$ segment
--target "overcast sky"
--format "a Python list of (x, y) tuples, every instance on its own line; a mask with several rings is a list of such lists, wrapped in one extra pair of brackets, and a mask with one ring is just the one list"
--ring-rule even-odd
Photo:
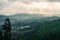
[(49, 15), (53, 15), (60, 14), (60, 0), (0, 0), (0, 14), (10, 15), (18, 13), (25, 13), (34, 14), (38, 14)]

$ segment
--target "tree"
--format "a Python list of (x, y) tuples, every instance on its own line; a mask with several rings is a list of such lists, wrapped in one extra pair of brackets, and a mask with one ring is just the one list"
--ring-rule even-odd
[(2, 31), (0, 31), (0, 40), (2, 40)]
[(3, 28), (3, 40), (11, 40), (11, 24), (9, 18), (7, 18), (4, 23)]

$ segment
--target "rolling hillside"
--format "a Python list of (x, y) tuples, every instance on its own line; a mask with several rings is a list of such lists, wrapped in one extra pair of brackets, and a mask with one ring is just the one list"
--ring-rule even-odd
[[(59, 36), (60, 37), (60, 31), (59, 30), (60, 30), (60, 17), (57, 17), (58, 16), (46, 17), (42, 15), (35, 15), (33, 14), (32, 16), (31, 14), (16, 14), (16, 15), (11, 15), (11, 16), (4, 16), (4, 15), (1, 15), (0, 18), (1, 20), (0, 20), (0, 29), (3, 24), (4, 20), (9, 17), (11, 22), (11, 24), (13, 29), (12, 30), (14, 30), (15, 32), (13, 32), (13, 35), (12, 35), (15, 40), (17, 39), (19, 40), (60, 40)], [(15, 39), (15, 37), (18, 37)], [(23, 28), (21, 29), (21, 28)], [(25, 27), (26, 27), (26, 28)], [(18, 29), (18, 30), (17, 30)], [(22, 30), (22, 31), (21, 30)]]
[(44, 24), (34, 33), (36, 34), (32, 35), (32, 37), (28, 39), (33, 40), (60, 40), (60, 19), (56, 19), (56, 20), (46, 23), (48, 24)]

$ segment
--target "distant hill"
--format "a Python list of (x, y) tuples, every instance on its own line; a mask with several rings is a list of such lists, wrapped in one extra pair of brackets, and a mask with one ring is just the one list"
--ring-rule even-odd
[[(18, 24), (15, 24), (20, 26), (18, 27), (22, 26), (22, 27), (27, 25), (32, 27), (33, 25), (34, 29), (37, 29), (34, 31), (26, 34), (25, 33), (21, 39), (22, 40), (60, 40), (59, 36), (60, 38), (60, 30), (59, 32), (60, 28), (60, 17), (55, 16), (51, 17), (44, 17), (44, 16), (40, 18), (40, 17), (39, 15), (37, 19), (36, 15), (34, 19), (34, 17), (31, 17), (31, 14), (30, 16), (31, 18), (24, 20), (26, 21), (18, 22)], [(23, 35), (19, 34), (21, 38), (21, 36)], [(21, 30), (17, 31), (20, 32), (20, 31)], [(24, 18), (24, 17), (23, 16), (23, 18)], [(20, 20), (20, 19), (19, 18), (19, 20)], [(22, 25), (19, 25), (20, 24)], [(30, 30), (31, 30), (31, 29), (30, 28)], [(25, 36), (26, 36), (26, 37), (25, 38)]]
[[(41, 15), (37, 14), (17, 14), (9, 16), (4, 15), (0, 15), (0, 24), (4, 24), (3, 23), (6, 18), (10, 18), (12, 27), (16, 28), (21, 26), (27, 26), (31, 25), (29, 26), (34, 25), (34, 26), (37, 25), (38, 23), (41, 24), (39, 23), (49, 22), (56, 19), (59, 19), (60, 17), (55, 16), (49, 17), (45, 17), (44, 15), (40, 14)], [(16, 26), (17, 26), (18, 27), (16, 27)]]
[[(60, 40), (59, 36), (60, 37), (60, 31), (59, 30), (60, 30), (60, 17), (56, 16), (47, 17), (42, 15), (37, 15), (37, 14), (15, 14), (15, 15), (11, 15), (11, 16), (0, 15), (0, 30), (4, 22), (4, 21), (6, 18), (10, 18), (11, 23), (12, 27), (15, 32), (14, 32), (14, 37), (15, 37), (15, 34), (17, 37), (21, 37), (19, 38), (20, 40)], [(22, 28), (28, 26), (30, 27), (30, 29), (29, 28), (22, 29), (23, 31), (22, 31), (23, 34), (25, 35), (22, 35), (20, 34), (21, 33), (21, 30), (20, 29), (19, 30), (16, 30), (21, 27)], [(31, 33), (31, 29), (33, 29)], [(29, 29), (29, 32), (28, 32), (28, 29)], [(26, 34), (23, 33), (25, 32)], [(28, 32), (27, 34), (26, 32)], [(26, 31), (23, 30), (26, 30)], [(16, 34), (19, 33), (19, 34)], [(20, 35), (20, 36), (17, 35)], [(24, 32), (23, 31), (24, 31)], [(25, 37), (26, 36), (26, 37)]]
[(12, 25), (17, 26), (18, 26), (31, 25), (35, 23), (33, 22), (38, 23), (36, 22), (41, 23), (45, 22), (49, 21), (47, 22), (57, 19), (59, 19), (60, 17), (55, 16), (49, 17), (45, 17), (44, 15), (32, 14), (16, 14), (8, 17), (12, 20), (11, 21)]

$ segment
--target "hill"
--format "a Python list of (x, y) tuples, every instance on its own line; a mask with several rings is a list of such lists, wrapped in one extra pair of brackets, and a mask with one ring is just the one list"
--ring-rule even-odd
[[(12, 27), (13, 29), (12, 30), (16, 31), (12, 33), (14, 34), (12, 35), (14, 38), (14, 40), (16, 36), (17, 38), (15, 39), (22, 40), (60, 40), (59, 36), (60, 38), (60, 30), (59, 32), (60, 28), (60, 17), (54, 16), (50, 17), (46, 17), (42, 15), (30, 14), (18, 14), (9, 16), (1, 15), (0, 17), (1, 21), (0, 19), (0, 25), (1, 27), (3, 23), (6, 18), (9, 17), (11, 22)], [(17, 29), (18, 29), (18, 30), (17, 31)], [(22, 31), (21, 32), (21, 30), (22, 30)]]
[(45, 24), (42, 24), (39, 29), (35, 32), (36, 33), (29, 38), (31, 40), (60, 40), (59, 36), (60, 38), (60, 30), (59, 32), (60, 28), (60, 19), (55, 19), (57, 20), (54, 20)]

